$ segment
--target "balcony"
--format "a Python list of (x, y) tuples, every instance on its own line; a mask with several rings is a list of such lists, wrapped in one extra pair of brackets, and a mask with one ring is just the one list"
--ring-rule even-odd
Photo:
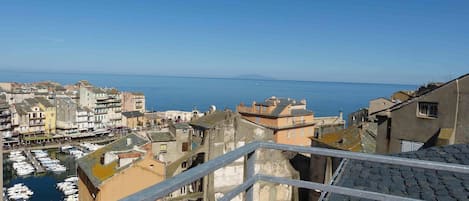
[(228, 165), (242, 157), (246, 158), (243, 172), (245, 172), (244, 181), (241, 185), (235, 187), (218, 200), (223, 201), (231, 200), (241, 193), (245, 194), (245, 200), (249, 201), (253, 201), (253, 185), (259, 182), (264, 182), (280, 184), (319, 191), (322, 192), (321, 198), (328, 193), (344, 195), (374, 200), (417, 200), (412, 198), (369, 191), (352, 188), (299, 180), (289, 179), (266, 175), (259, 173), (255, 173), (255, 164), (256, 156), (255, 152), (260, 149), (270, 149), (288, 151), (324, 156), (372, 162), (397, 165), (405, 167), (423, 168), (429, 170), (446, 171), (456, 173), (469, 174), (469, 167), (465, 165), (454, 164), (397, 157), (351, 152), (331, 149), (312, 147), (307, 147), (279, 144), (267, 142), (253, 142), (207, 162), (190, 169), (166, 180), (120, 200), (123, 201), (138, 201), (142, 200), (149, 201), (158, 200), (163, 198), (173, 192), (212, 173), (217, 170)]
[(6, 112), (0, 112), (0, 117), (4, 117), (9, 116), (12, 114), (8, 111), (4, 111)]

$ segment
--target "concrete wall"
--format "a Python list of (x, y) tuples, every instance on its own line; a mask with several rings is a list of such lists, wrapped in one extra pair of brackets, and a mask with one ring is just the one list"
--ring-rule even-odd
[[(400, 144), (400, 140), (414, 141), (419, 142), (426, 142), (429, 138), (437, 133), (440, 128), (451, 128), (454, 126), (455, 116), (456, 97), (457, 97), (456, 87), (455, 83), (451, 83), (426, 95), (422, 96), (416, 100), (402, 108), (392, 111), (391, 137), (390, 140), (390, 152), (393, 153), (400, 152), (401, 148)], [(434, 118), (424, 117), (418, 115), (418, 102), (438, 102), (438, 117)]]
[(295, 128), (284, 130), (277, 131), (274, 138), (276, 143), (303, 146), (310, 146), (311, 142), (310, 137), (314, 137), (314, 130), (315, 130), (314, 126), (307, 126), (309, 127)]
[[(469, 109), (469, 77), (464, 77), (460, 80), (451, 82), (422, 96), (416, 98), (408, 104), (391, 112), (391, 118), (390, 131), (386, 132), (386, 123), (378, 123), (377, 151), (380, 153), (388, 152), (393, 153), (400, 152), (401, 148), (400, 144), (401, 140), (420, 142), (426, 142), (432, 136), (438, 133), (440, 128), (446, 128), (455, 129), (455, 138), (454, 143), (469, 143), (469, 119), (468, 115)], [(433, 102), (438, 103), (438, 113), (437, 117), (426, 117), (418, 114), (418, 102)], [(385, 138), (389, 135), (389, 139)], [(388, 144), (388, 149), (385, 148)]]
[[(157, 156), (159, 160), (166, 163), (170, 163), (175, 161), (180, 157), (182, 156), (181, 150), (178, 149), (178, 143), (180, 142), (174, 141), (169, 141), (167, 142), (152, 142), (152, 152)], [(161, 153), (161, 149), (160, 148), (162, 144), (165, 144), (167, 148), (167, 149), (166, 153)]]
[[(208, 140), (206, 141), (209, 151), (206, 155), (206, 160), (212, 159), (244, 145), (254, 140), (274, 141), (273, 130), (262, 127), (243, 119), (238, 115), (231, 113), (225, 120), (219, 123), (214, 129), (210, 129), (207, 133)], [(205, 193), (205, 200), (214, 200), (216, 196), (221, 196), (234, 187), (242, 183), (244, 179), (244, 174), (243, 170), (244, 164), (244, 158), (239, 160), (219, 170), (205, 178), (204, 181), (208, 189)], [(280, 151), (270, 150), (261, 150), (256, 152), (257, 156), (255, 171), (269, 175), (274, 175), (280, 177), (293, 178), (297, 178), (298, 174), (291, 166), (288, 159), (285, 158)], [(266, 199), (269, 200), (292, 200), (294, 189), (293, 187), (274, 184), (267, 185), (255, 185), (254, 200)], [(242, 200), (242, 194), (234, 200)]]
[(464, 79), (459, 80), (459, 98), (457, 120), (457, 124), (455, 132), (456, 133), (455, 138), (455, 142), (458, 143), (469, 143), (469, 77), (467, 77)]
[(394, 105), (394, 103), (387, 99), (383, 98), (376, 98), (378, 99), (371, 100), (369, 103), (369, 110), (368, 108), (369, 114), (371, 114), (378, 111), (389, 108)]
[(114, 176), (107, 180), (102, 182), (95, 199), (91, 195), (84, 183), (80, 178), (79, 183), (79, 199), (85, 201), (90, 201), (95, 200), (100, 201), (115, 201), (140, 191), (150, 186), (157, 184), (165, 179), (164, 172), (164, 165), (160, 162), (155, 160), (150, 156), (148, 156), (143, 159), (135, 163), (126, 169), (115, 174)]

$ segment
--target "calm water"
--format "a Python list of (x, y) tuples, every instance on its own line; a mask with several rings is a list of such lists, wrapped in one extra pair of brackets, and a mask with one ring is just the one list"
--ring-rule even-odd
[(299, 99), (306, 98), (308, 102), (307, 107), (315, 112), (315, 116), (337, 115), (341, 109), (346, 114), (368, 105), (368, 100), (379, 97), (389, 97), (392, 92), (399, 90), (415, 90), (416, 86), (409, 85), (375, 84), (346, 83), (328, 82), (284, 81), (273, 80), (273, 81), (227, 79), (170, 77), (133, 75), (72, 74), (56, 73), (31, 73), (1, 72), (0, 77), (0, 82), (12, 81), (23, 82), (30, 82), (50, 80), (65, 84), (75, 83), (79, 80), (86, 79), (96, 86), (107, 87), (115, 87), (121, 90), (138, 91), (145, 92), (147, 110), (185, 110), (190, 111), (195, 106), (202, 111), (206, 111), (210, 105), (215, 105), (218, 109), (229, 108), (233, 109), (241, 102), (249, 104), (254, 100), (259, 101), (271, 96), (288, 97)]
[[(74, 158), (69, 155), (57, 152), (57, 149), (48, 150), (50, 158), (56, 158), (61, 160), (61, 164), (65, 165), (67, 167), (67, 171), (59, 174), (57, 174), (50, 172), (38, 175), (32, 175), (24, 177), (19, 177), (14, 174), (14, 171), (12, 166), (12, 162), (5, 160), (3, 162), (4, 167), (3, 172), (3, 178), (4, 186), (8, 188), (18, 183), (23, 183), (31, 189), (35, 193), (30, 200), (45, 201), (56, 201), (63, 200), (64, 197), (62, 193), (58, 190), (55, 187), (58, 182), (61, 182), (70, 175), (76, 175), (76, 166)], [(4, 154), (4, 159), (8, 159), (8, 154)]]
[[(216, 105), (219, 109), (228, 108), (232, 109), (241, 102), (249, 104), (254, 100), (259, 101), (271, 96), (288, 97), (299, 99), (306, 98), (308, 102), (307, 107), (315, 112), (316, 116), (338, 115), (340, 109), (346, 114), (368, 105), (369, 100), (378, 97), (389, 97), (392, 92), (399, 90), (412, 90), (417, 86), (405, 85), (379, 84), (338, 83), (330, 82), (279, 81), (244, 80), (236, 79), (188, 78), (179, 77), (108, 75), (74, 74), (50, 73), (24, 73), (2, 72), (0, 76), (0, 82), (14, 81), (19, 82), (30, 82), (50, 80), (65, 84), (71, 84), (83, 79), (89, 80), (93, 85), (104, 87), (115, 87), (121, 90), (138, 91), (145, 92), (147, 109), (160, 111), (169, 110), (185, 110), (190, 111), (195, 106), (202, 111), (206, 111), (211, 104)], [(10, 171), (11, 165), (6, 164), (4, 171), (4, 180), (7, 187), (17, 183), (24, 183), (36, 193), (32, 200), (51, 201), (61, 200), (62, 196), (60, 192), (55, 189), (55, 185), (58, 181), (62, 181), (69, 174), (75, 175), (74, 171), (59, 175), (49, 174), (35, 177), (19, 178), (13, 176)], [(69, 158), (65, 158), (65, 164), (72, 169), (76, 165)]]

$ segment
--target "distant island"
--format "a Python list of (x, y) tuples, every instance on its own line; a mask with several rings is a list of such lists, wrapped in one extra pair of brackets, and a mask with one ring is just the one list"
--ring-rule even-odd
[(255, 74), (241, 74), (243, 75), (239, 75), (231, 78), (236, 79), (244, 79), (261, 80), (276, 80), (276, 78), (266, 76)]

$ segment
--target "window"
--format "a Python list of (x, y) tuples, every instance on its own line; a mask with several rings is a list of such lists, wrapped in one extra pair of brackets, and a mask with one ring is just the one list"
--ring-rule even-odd
[(165, 144), (161, 144), (160, 147), (160, 152), (165, 153), (167, 152), (167, 145)]
[(256, 117), (256, 119), (255, 117), (256, 121), (255, 119), (256, 123), (260, 123), (260, 117)]
[(424, 143), (411, 141), (401, 140), (401, 152), (415, 151), (419, 149), (423, 146)]
[(430, 117), (437, 117), (438, 113), (438, 105), (437, 103), (425, 102), (419, 102), (418, 105), (418, 114), (419, 116)]
[(188, 142), (183, 142), (182, 145), (182, 152), (184, 152), (188, 151)]

